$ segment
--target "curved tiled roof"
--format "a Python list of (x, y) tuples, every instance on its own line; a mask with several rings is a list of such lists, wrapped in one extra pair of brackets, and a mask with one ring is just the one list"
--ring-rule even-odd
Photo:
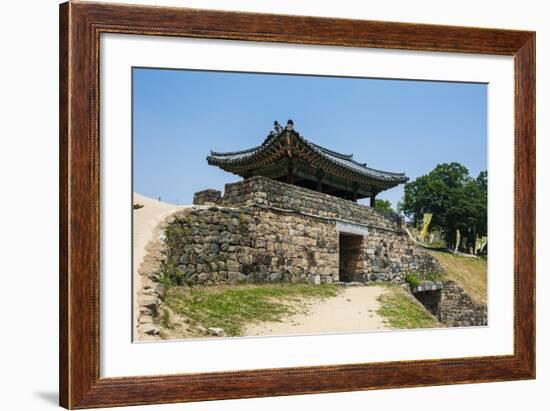
[(370, 177), (391, 180), (401, 183), (408, 181), (408, 177), (405, 176), (405, 173), (401, 173), (389, 172), (375, 169), (367, 166), (366, 163), (362, 163), (358, 162), (353, 159), (353, 154), (348, 155), (344, 155), (310, 142), (303, 138), (302, 139), (314, 149), (319, 151), (324, 156), (328, 159), (341, 165), (347, 168), (350, 168), (360, 173)]
[(293, 147), (302, 147), (317, 157), (319, 161), (328, 163), (334, 167), (344, 170), (359, 178), (362, 176), (372, 183), (381, 183), (383, 189), (389, 188), (408, 181), (408, 177), (403, 173), (389, 172), (367, 167), (366, 163), (361, 163), (353, 159), (353, 154), (344, 154), (325, 148), (306, 139), (293, 129), (293, 123), (289, 122), (286, 128), (281, 128), (277, 131), (273, 131), (269, 134), (261, 145), (244, 150), (229, 152), (211, 152), (207, 159), (208, 163), (238, 174), (238, 169), (255, 168), (254, 164), (260, 162), (273, 152), (278, 150), (283, 152), (280, 147), (286, 145), (289, 137), (293, 140)]

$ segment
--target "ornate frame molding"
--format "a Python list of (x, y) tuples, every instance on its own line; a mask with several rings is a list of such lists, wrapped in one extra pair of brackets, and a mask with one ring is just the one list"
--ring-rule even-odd
[[(83, 408), (329, 392), (528, 379), (535, 378), (535, 32), (277, 15), (212, 11), (194, 9), (70, 2), (60, 5), (60, 405), (67, 408)], [(514, 355), (505, 356), (290, 368), (145, 377), (100, 378), (99, 367), (99, 105), (99, 53), (101, 33), (113, 33), (295, 43), (448, 52), (495, 54), (513, 56), (515, 63), (515, 280)]]

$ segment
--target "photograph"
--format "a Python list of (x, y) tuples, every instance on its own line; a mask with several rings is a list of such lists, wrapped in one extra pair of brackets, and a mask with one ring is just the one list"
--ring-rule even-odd
[(408, 411), (544, 410), (548, 407), (550, 314), (550, 261), (543, 258), (550, 247), (550, 191), (544, 177), (550, 173), (549, 109), (550, 25), (544, 2), (462, 2), (451, 5), (436, 0), (383, 2), (291, 0), (32, 0), (4, 3), (1, 128), (3, 318), (0, 409), (11, 411), (86, 410), (241, 411), (402, 409)]
[(128, 212), (132, 214), (133, 340), (144, 341), (374, 332), (400, 330), (487, 326), (488, 177), (487, 172), (487, 83), (482, 83), (197, 70), (144, 67), (132, 67), (132, 198), (128, 202)]

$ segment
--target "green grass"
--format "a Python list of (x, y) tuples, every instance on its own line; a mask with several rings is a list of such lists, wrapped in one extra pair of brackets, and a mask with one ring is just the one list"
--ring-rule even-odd
[(175, 327), (173, 323), (172, 322), (172, 318), (171, 311), (167, 308), (163, 308), (158, 319), (159, 324), (164, 328), (167, 329), (173, 330)]
[(442, 275), (438, 273), (427, 272), (429, 273), (409, 273), (405, 275), (405, 282), (409, 284), (411, 288), (415, 288), (422, 284), (423, 281), (438, 281), (442, 279)]
[(177, 314), (187, 317), (196, 324), (206, 328), (213, 327), (222, 328), (228, 336), (239, 336), (247, 324), (264, 321), (279, 321), (285, 316), (298, 312), (302, 306), (297, 303), (306, 299), (322, 299), (335, 296), (340, 292), (341, 287), (334, 285), (278, 284), (267, 284), (263, 285), (234, 285), (191, 287), (183, 287), (173, 286), (168, 289), (163, 302)]
[(468, 295), (478, 303), (487, 304), (487, 259), (483, 256), (476, 258), (466, 257), (454, 254), (448, 251), (438, 250), (426, 250), (440, 262), (445, 271), (444, 279), (455, 281), (459, 286), (465, 290)]
[(405, 329), (428, 328), (440, 327), (440, 323), (416, 300), (399, 286), (395, 285), (387, 285), (387, 292), (379, 296), (378, 301), (382, 304), (377, 313), (385, 319), (388, 325), (393, 328)]
[(412, 288), (418, 287), (421, 283), (422, 281), (416, 275), (412, 274), (407, 274), (405, 277), (405, 282), (407, 282), (410, 286)]

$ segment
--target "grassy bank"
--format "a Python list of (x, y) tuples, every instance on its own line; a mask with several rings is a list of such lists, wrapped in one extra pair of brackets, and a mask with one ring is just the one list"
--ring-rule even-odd
[(207, 328), (211, 327), (222, 328), (228, 336), (239, 336), (247, 324), (264, 321), (279, 321), (284, 317), (298, 312), (302, 306), (299, 302), (308, 299), (322, 299), (335, 296), (340, 292), (341, 287), (332, 285), (280, 284), (266, 284), (262, 285), (233, 285), (198, 287), (181, 287), (173, 286), (168, 289), (163, 302), (174, 312), (189, 319), (197, 325)]
[(436, 318), (429, 313), (417, 300), (397, 285), (387, 285), (387, 292), (381, 295), (378, 300), (381, 304), (380, 308), (377, 312), (380, 316), (384, 317), (388, 325), (393, 328), (406, 329), (429, 328), (439, 327), (440, 325)]
[(454, 281), (467, 292), (469, 296), (479, 303), (487, 304), (487, 259), (484, 257), (474, 258), (457, 255), (447, 251), (439, 250), (426, 250), (438, 260), (446, 271), (445, 278)]

